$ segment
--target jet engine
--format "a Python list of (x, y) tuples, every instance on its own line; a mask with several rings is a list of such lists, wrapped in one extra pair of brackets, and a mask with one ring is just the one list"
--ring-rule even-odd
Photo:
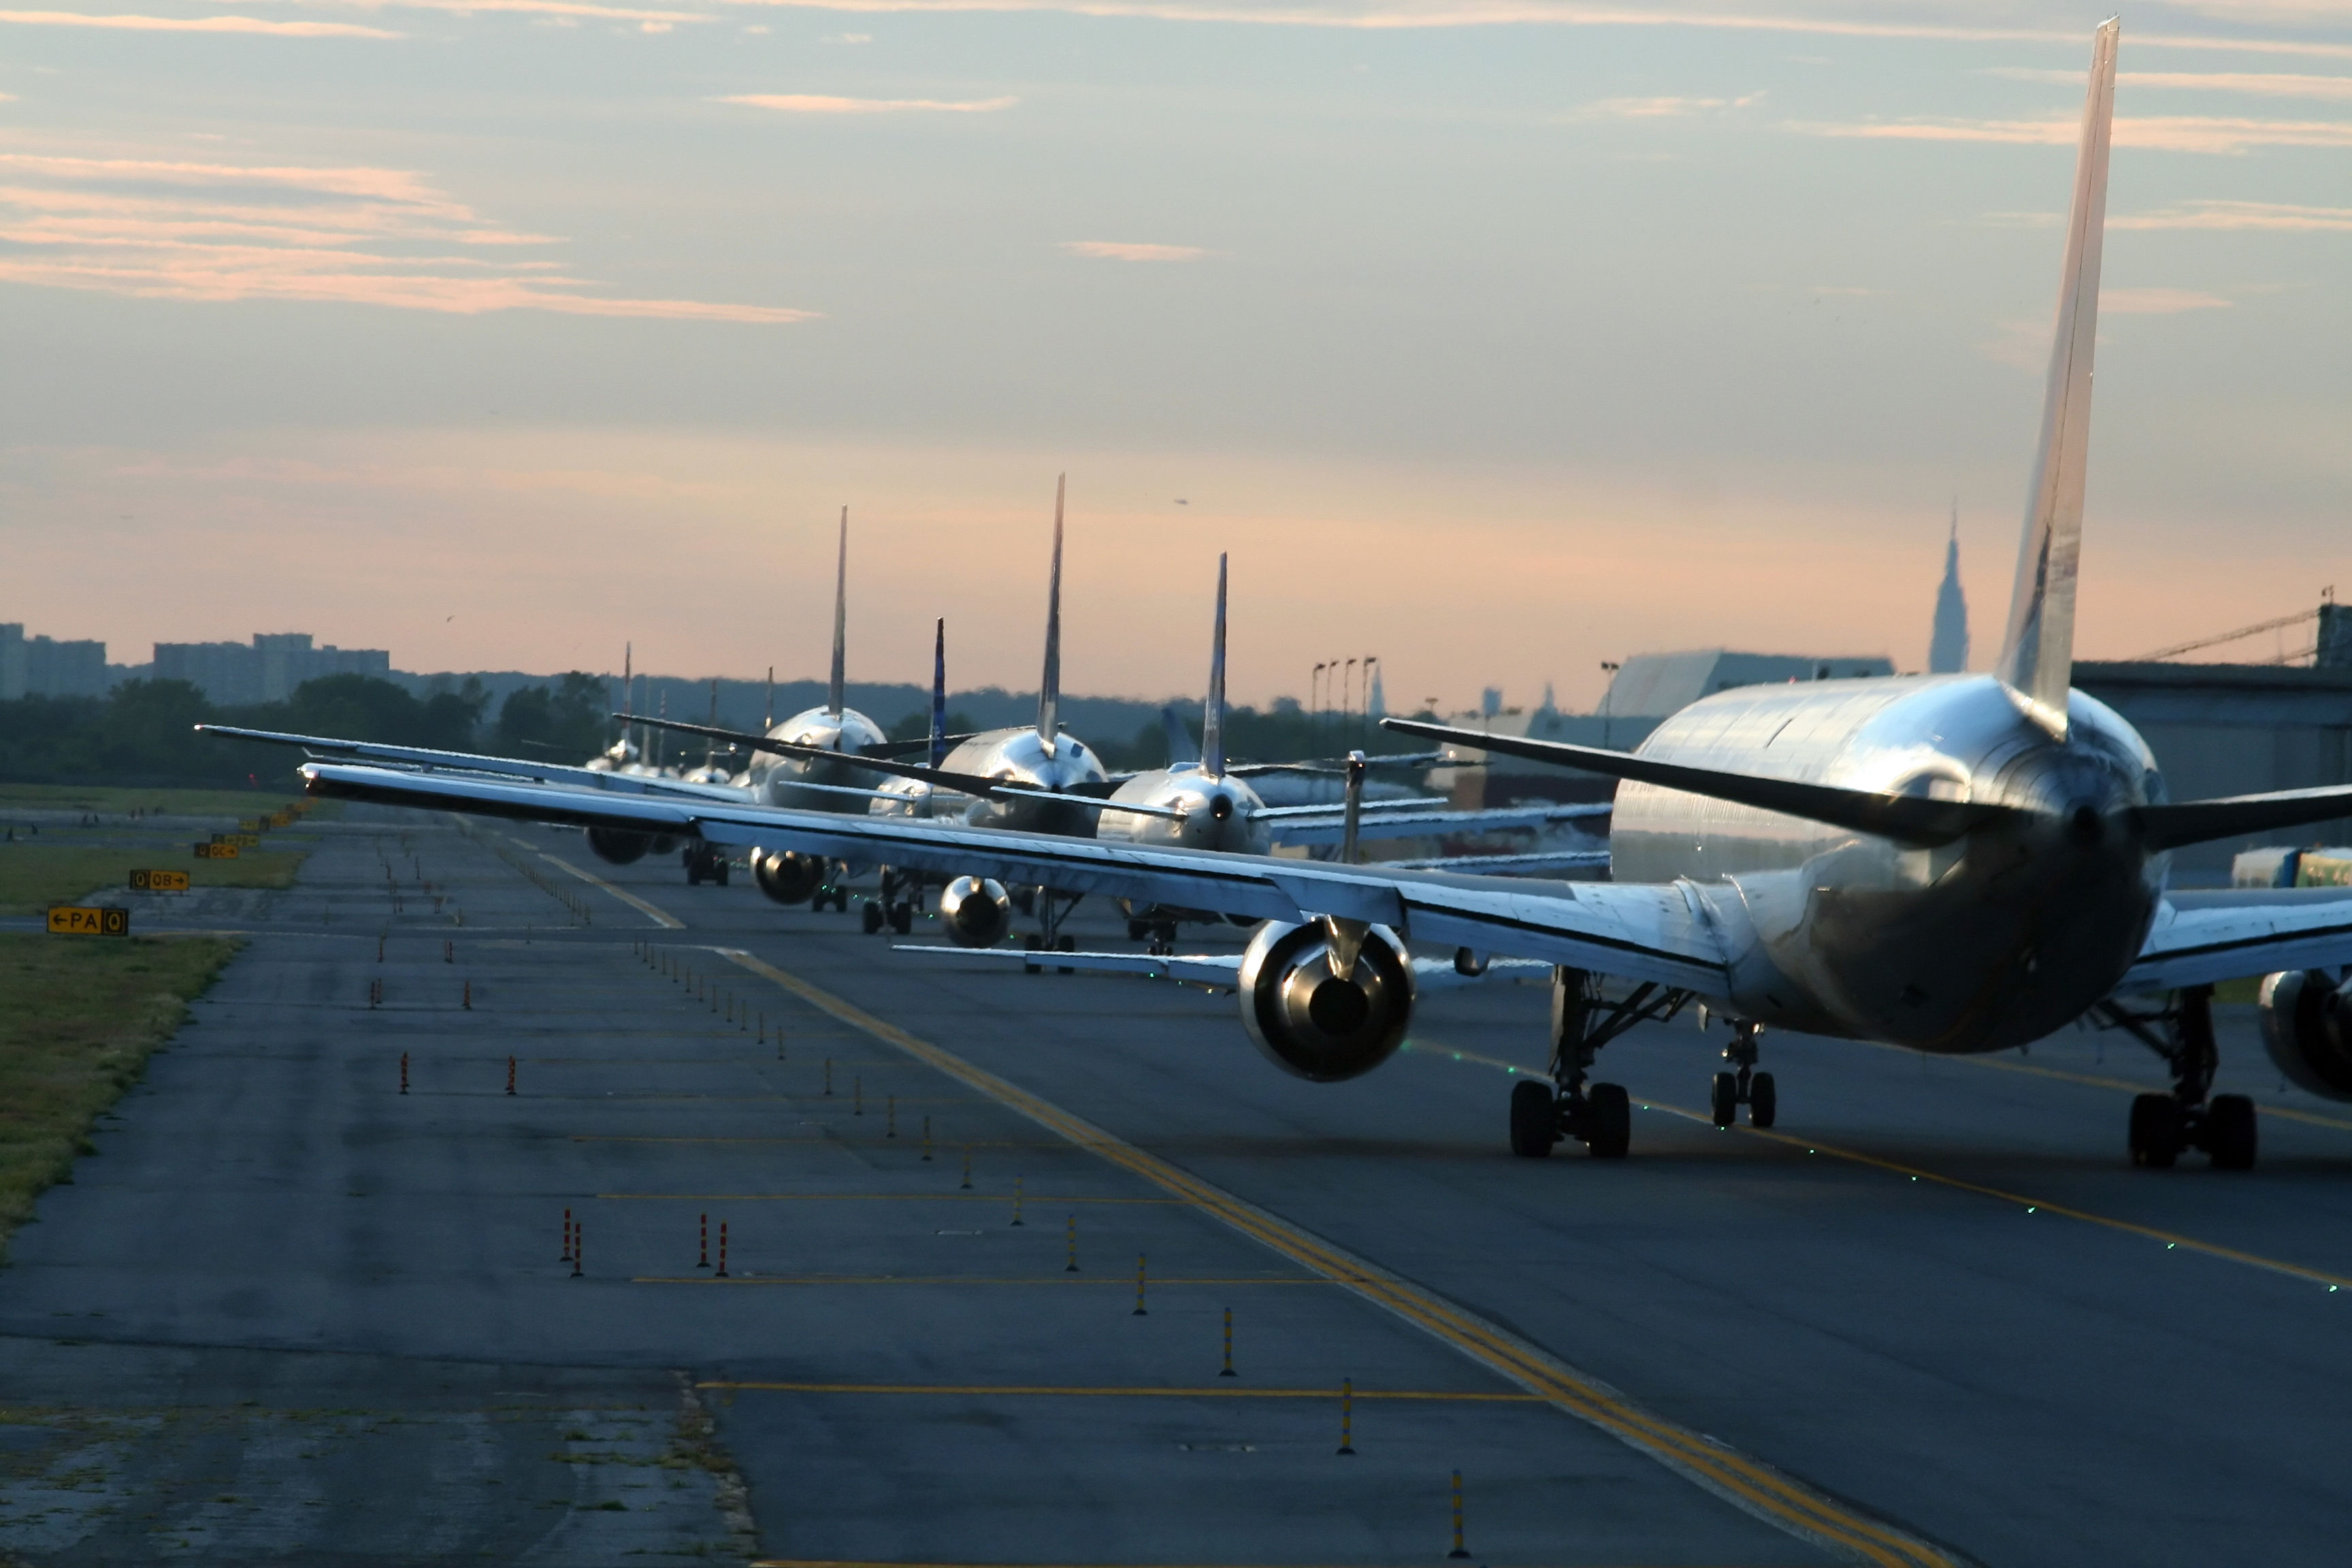
[(2352, 993), (2327, 970), (2273, 973), (2263, 980), (2258, 994), (2263, 1038), (2268, 1054), (2282, 1074), (2297, 1087), (2331, 1100), (2352, 1100)]
[(756, 883), (764, 894), (776, 902), (790, 905), (808, 902), (824, 879), (827, 865), (823, 858), (790, 851), (773, 852), (759, 851), (752, 856), (751, 865)]
[(954, 943), (970, 948), (992, 947), (1009, 933), (1012, 919), (1012, 899), (1003, 885), (992, 879), (965, 876), (950, 882), (939, 897), (937, 910), (939, 922)]
[(653, 846), (653, 839), (646, 834), (614, 828), (592, 827), (585, 831), (590, 848), (601, 859), (615, 865), (626, 865), (642, 858)]
[(1237, 981), (1244, 1022), (1252, 1040), (1268, 1059), (1286, 1072), (1315, 1082), (1342, 1081), (1368, 1072), (1391, 1056), (1405, 1038), (1415, 996), (1412, 967), (1396, 935), (1385, 927), (1370, 926), (1362, 940), (1351, 976), (1335, 975), (1330, 962), (1330, 933), (1322, 923), (1294, 924), (1270, 921), (1261, 926), (1244, 951)]

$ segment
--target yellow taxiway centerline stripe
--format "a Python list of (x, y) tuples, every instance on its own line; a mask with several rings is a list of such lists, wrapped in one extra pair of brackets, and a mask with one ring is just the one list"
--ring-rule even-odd
[[(777, 1202), (943, 1202), (1009, 1205), (1014, 1201), (1013, 1193), (990, 1192), (929, 1194), (682, 1194), (602, 1193), (595, 1194), (598, 1199), (614, 1201)], [(1180, 1198), (1092, 1197), (1028, 1194), (1021, 1200), (1031, 1205), (1099, 1205), (1135, 1206), (1195, 1206)]]
[[(2135, 1093), (2162, 1092), (2164, 1085), (2142, 1083), (1981, 1057), (1944, 1058), (1971, 1066)], [(2352, 1131), (2352, 1121), (2256, 1101), (2258, 1114)], [(1900, 1047), (1890, 1047), (1886, 1049), (1901, 1050)]]
[[(1343, 1395), (1337, 1388), (1253, 1388), (1236, 1385), (1190, 1387), (1118, 1386), (935, 1385), (709, 1380), (696, 1382), (697, 1390), (788, 1392), (815, 1394), (1003, 1397), (1218, 1397), (1339, 1401)], [(1354, 1399), (1462, 1403), (1548, 1404), (1538, 1395), (1528, 1393), (1353, 1389), (1349, 1392)]]
[[(865, 1276), (809, 1274), (783, 1275), (731, 1274), (723, 1278), (699, 1273), (694, 1275), (631, 1277), (632, 1284), (668, 1284), (743, 1286), (958, 1285), (1045, 1286), (1113, 1285), (1131, 1289), (1135, 1280), (1118, 1274), (1073, 1275), (1063, 1273), (1013, 1277), (868, 1275)], [(1251, 1288), (1265, 1286), (1324, 1286), (1335, 1281), (1317, 1276), (1236, 1278), (1161, 1278), (1150, 1281), (1154, 1287), (1193, 1286)]]
[[(2166, 1243), (2168, 1249), (2186, 1250), (2324, 1285), (2333, 1291), (2352, 1286), (2351, 1278), (2197, 1239), (2189, 1236), (2088, 1211), (1788, 1133), (1740, 1125), (1729, 1129), (1780, 1144), (2016, 1205), (2032, 1213), (2045, 1213)], [(1476, 1053), (1432, 1045), (1424, 1052), (1442, 1052), (1454, 1058), (1502, 1068), (1508, 1072), (1533, 1076), (1534, 1069)], [(1656, 1100), (1638, 1100), (1641, 1107), (1713, 1127), (1712, 1115)]]
[(1806, 1540), (1892, 1568), (1906, 1564), (1949, 1564), (1952, 1559), (1923, 1541), (1878, 1521), (1723, 1445), (1642, 1410), (1612, 1390), (1506, 1331), (1046, 1102), (1009, 1082), (740, 949), (718, 948), (718, 954), (771, 981), (828, 1014), (980, 1090), (1092, 1153), (1203, 1208), (1232, 1227), (1398, 1315), (1563, 1410), (1620, 1438), (1720, 1497)]
[(541, 858), (578, 879), (597, 888), (642, 913), (664, 929), (685, 930), (684, 922), (647, 901), (549, 852), (535, 849)]

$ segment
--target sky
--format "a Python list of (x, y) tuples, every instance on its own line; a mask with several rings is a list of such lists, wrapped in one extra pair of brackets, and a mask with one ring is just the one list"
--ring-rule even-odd
[[(1997, 652), (2033, 448), (2091, 32), (2105, 8), (2068, 0), (1696, 0), (1661, 8), (1562, 0), (47, 0), (0, 23), (0, 616), (142, 663), (152, 644), (298, 629), (429, 670), (636, 667), (685, 677), (820, 674), (828, 649), (835, 521), (849, 506), (853, 675), (927, 682), (933, 617), (945, 616), (955, 685), (1035, 685), (1055, 476), (1069, 476), (1065, 679), (1074, 690), (1159, 698), (1201, 689), (1218, 552), (1232, 554), (1234, 697), (1305, 696), (1317, 661), (1378, 655), (1391, 704), (1598, 700), (1604, 660), (1689, 646), (1887, 657), (1920, 669), (1954, 502), (1979, 668)], [(2352, 574), (2352, 0), (2137, 6), (2124, 15), (2077, 656), (2116, 658), (2304, 608)]]

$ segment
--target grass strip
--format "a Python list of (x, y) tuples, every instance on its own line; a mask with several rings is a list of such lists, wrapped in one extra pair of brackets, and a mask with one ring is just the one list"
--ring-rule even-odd
[(0, 1250), (16, 1226), (30, 1216), (36, 1196), (53, 1183), (70, 1181), (75, 1157), (93, 1151), (89, 1134), (95, 1120), (142, 1075), (148, 1056), (188, 1017), (186, 1004), (207, 988), (243, 943), (218, 938), (74, 938), (36, 933), (0, 933)]
[[(91, 784), (47, 784), (0, 782), (0, 817), (13, 808), (24, 811), (81, 811), (123, 816), (137, 809), (152, 815), (249, 817), (265, 816), (301, 803), (301, 797), (276, 791), (218, 789), (188, 789)], [(342, 803), (335, 801), (310, 802), (312, 816), (336, 815)]]
[(284, 889), (291, 886), (308, 850), (245, 850), (234, 860), (196, 859), (187, 843), (163, 840), (149, 847), (19, 842), (0, 845), (0, 914), (38, 914), (53, 904), (70, 902), (98, 890), (128, 890), (129, 873), (134, 869), (180, 869), (190, 873), (193, 887)]

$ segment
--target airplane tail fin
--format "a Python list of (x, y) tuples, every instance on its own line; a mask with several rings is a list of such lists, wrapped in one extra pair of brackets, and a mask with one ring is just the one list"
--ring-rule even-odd
[(847, 509), (845, 504), (841, 511), (837, 556), (836, 589), (827, 711), (830, 716), (838, 717), (845, 711), (845, 572)]
[(1052, 561), (1049, 583), (1048, 614), (1036, 731), (1048, 756), (1055, 754), (1057, 747), (1061, 624), (1060, 606), (1066, 474), (1057, 478)]
[(928, 753), (929, 766), (935, 769), (942, 767), (948, 749), (946, 740), (947, 689), (944, 654), (944, 617), (936, 623), (934, 670), (931, 698), (929, 740)]
[(2024, 698), (2037, 719), (2058, 737), (2065, 734), (2093, 381), (2093, 366), (2119, 21), (2112, 18), (2097, 28), (2085, 104), (2039, 447), (2004, 642), (1996, 672)]
[(1171, 767), (1202, 762), (1202, 754), (1178, 709), (1171, 703), (1160, 709), (1160, 721), (1168, 753), (1168, 763)]
[(1223, 776), (1226, 766), (1224, 741), (1227, 605), (1227, 556), (1221, 552), (1209, 683), (1205, 703), (1202, 743), (1203, 770), (1212, 778)]

